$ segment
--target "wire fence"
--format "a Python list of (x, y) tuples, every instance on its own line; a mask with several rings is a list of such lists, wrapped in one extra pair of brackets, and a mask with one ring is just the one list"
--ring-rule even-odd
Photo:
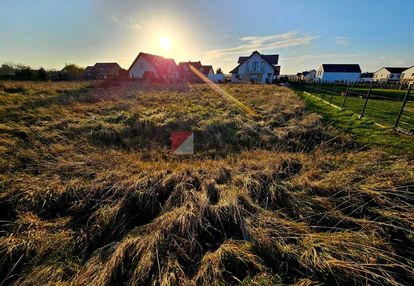
[(298, 80), (293, 80), (288, 83), (297, 89), (308, 92), (335, 107), (350, 110), (361, 117), (366, 117), (371, 119), (378, 124), (414, 134), (414, 97), (412, 89), (412, 85), (386, 85), (382, 83), (370, 82), (372, 83), (346, 83), (340, 84), (336, 83), (310, 82), (306, 82)]

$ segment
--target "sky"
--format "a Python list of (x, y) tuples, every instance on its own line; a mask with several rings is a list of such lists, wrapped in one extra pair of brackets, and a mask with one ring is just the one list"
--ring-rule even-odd
[[(281, 74), (290, 74), (319, 67), (323, 63), (359, 63), (363, 71), (375, 71), (384, 66), (414, 66), (414, 27), (413, 22), (414, 0), (296, 0), (292, 1), (268, 0), (168, 0), (0, 0), (0, 64), (10, 62), (29, 65), (34, 68), (60, 69), (67, 63), (74, 63), (83, 66), (92, 65), (96, 62), (117, 62), (127, 70), (139, 52), (146, 52), (174, 58), (176, 62), (201, 60), (203, 64), (211, 64), (214, 68), (221, 67), (226, 73), (236, 66), (238, 57), (249, 55), (255, 50), (265, 54), (280, 54)], [(171, 46), (170, 50), (160, 47), (160, 38), (169, 39)]]

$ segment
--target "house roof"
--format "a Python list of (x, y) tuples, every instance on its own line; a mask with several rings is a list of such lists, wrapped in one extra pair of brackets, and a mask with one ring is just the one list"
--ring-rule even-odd
[(191, 65), (198, 69), (202, 67), (201, 61), (194, 62), (190, 61), (186, 62), (181, 62), (177, 65), (180, 67), (189, 66)]
[(322, 68), (324, 72), (329, 72), (348, 73), (361, 73), (361, 69), (359, 65), (360, 64), (322, 64)]
[(361, 78), (373, 78), (374, 74), (375, 73), (366, 72), (364, 73), (362, 73), (360, 77)]
[(238, 73), (238, 70), (241, 64), (242, 64), (252, 57), (253, 55), (257, 54), (260, 56), (269, 64), (276, 70), (277, 69), (276, 66), (278, 63), (279, 55), (273, 54), (275, 55), (263, 55), (258, 52), (259, 51), (254, 51), (251, 55), (246, 57), (244, 56), (239, 57), (238, 62), (238, 66), (237, 66), (229, 73)]
[(115, 68), (121, 69), (121, 68), (118, 63), (96, 63), (93, 67), (93, 71), (97, 73), (108, 73), (112, 71)]
[(205, 74), (208, 74), (209, 71), (212, 70), (214, 74), (214, 71), (212, 65), (202, 65), (200, 69), (201, 72)]
[(407, 67), (384, 67), (384, 70), (385, 68), (388, 72), (397, 74), (401, 73), (409, 68)]
[(258, 52), (258, 51), (254, 51), (252, 55), (249, 56), (243, 56), (239, 57), (238, 62), (240, 64), (241, 64), (248, 60), (251, 56), (256, 53), (260, 55), (263, 58), (270, 64), (273, 65), (277, 65), (278, 63), (279, 55), (275, 54), (271, 55), (263, 55)]
[(140, 57), (143, 57), (154, 67), (158, 74), (164, 74), (168, 72), (171, 67), (176, 68), (177, 68), (177, 66), (173, 58), (165, 58), (161, 56), (140, 52), (136, 58), (133, 62), (128, 71), (132, 68)]

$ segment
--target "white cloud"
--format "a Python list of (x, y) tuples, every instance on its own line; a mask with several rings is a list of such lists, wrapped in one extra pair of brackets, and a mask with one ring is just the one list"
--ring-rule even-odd
[(211, 58), (215, 58), (227, 55), (240, 54), (249, 54), (255, 50), (266, 51), (278, 48), (283, 48), (306, 45), (310, 44), (314, 40), (321, 37), (320, 36), (306, 35), (302, 35), (295, 31), (291, 31), (283, 34), (277, 34), (265, 36), (248, 36), (240, 38), (241, 44), (238, 46), (231, 48), (220, 49), (212, 50), (207, 52), (207, 57)]
[(350, 44), (350, 39), (349, 37), (339, 36), (338, 37), (334, 37), (334, 40), (335, 44), (339, 45), (340, 46), (349, 46)]
[(140, 29), (141, 27), (141, 25), (133, 20), (134, 19), (119, 19), (117, 16), (113, 15), (112, 14), (111, 18), (116, 24), (132, 29)]

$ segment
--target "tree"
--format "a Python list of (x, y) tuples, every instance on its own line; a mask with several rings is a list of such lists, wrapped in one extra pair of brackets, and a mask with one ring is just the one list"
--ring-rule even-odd
[(85, 69), (76, 65), (77, 64), (66, 64), (64, 68), (61, 70), (62, 78), (63, 79), (70, 80), (74, 80), (82, 78)]
[(17, 69), (15, 73), (15, 78), (18, 80), (32, 80), (34, 79), (34, 75), (32, 69), (28, 66), (21, 65), (17, 65)]
[(37, 72), (37, 80), (42, 81), (47, 81), (48, 79), (48, 75), (46, 71), (42, 66)]
[(223, 74), (222, 70), (220, 67), (218, 69), (217, 67), (216, 74)]

